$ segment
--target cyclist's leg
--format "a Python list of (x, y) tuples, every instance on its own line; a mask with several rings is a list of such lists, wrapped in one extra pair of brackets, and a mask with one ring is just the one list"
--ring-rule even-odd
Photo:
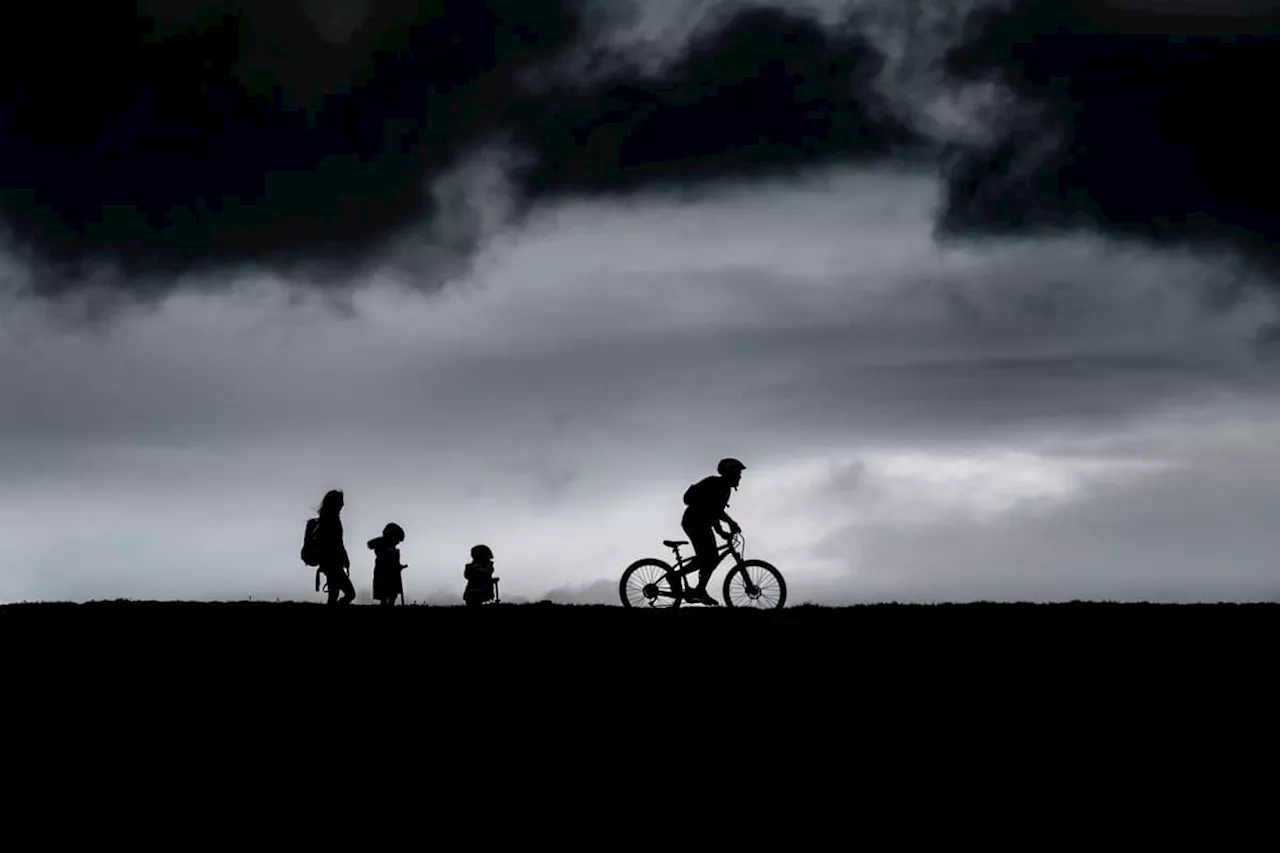
[(715, 568), (718, 551), (712, 525), (696, 525), (690, 524), (684, 528), (695, 551), (695, 563), (698, 574), (696, 593), (705, 594), (707, 583)]

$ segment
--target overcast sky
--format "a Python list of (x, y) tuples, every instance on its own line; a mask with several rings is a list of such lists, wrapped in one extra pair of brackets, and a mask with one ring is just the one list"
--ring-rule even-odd
[[(511, 66), (424, 133), (429, 153), (392, 155), (364, 195), (337, 172), (269, 184), (256, 213), (228, 206), (166, 225), (111, 219), (123, 207), (146, 214), (235, 191), (261, 191), (263, 140), (285, 139), (290, 127), (250, 125), (220, 149), (156, 155), (156, 118), (53, 119), (0, 97), (1, 220), (9, 234), (0, 276), (0, 601), (102, 598), (323, 600), (297, 556), (304, 523), (328, 488), (340, 488), (358, 601), (369, 602), (373, 556), (363, 544), (391, 520), (405, 528), (408, 600), (456, 602), (469, 547), (487, 542), (495, 552), (503, 597), (617, 603), (617, 578), (627, 564), (680, 537), (681, 493), (728, 454), (748, 465), (729, 512), (743, 524), (748, 556), (769, 560), (784, 571), (792, 602), (1143, 599), (1253, 600), (1280, 597), (1280, 381), (1270, 343), (1277, 319), (1273, 148), (1262, 120), (1212, 105), (1214, 129), (1177, 112), (1208, 106), (1169, 65), (1162, 100), (1149, 97), (1150, 83), (1106, 65), (1072, 71), (1067, 92), (1052, 73), (1071, 37), (1165, 58), (1186, 16), (1100, 0), (1086, 22), (1065, 3), (1018, 4), (978, 29), (975, 20), (912, 4), (644, 2), (548, 34), (543, 49), (473, 59), (474, 68)], [(279, 93), (279, 117), (308, 114), (322, 145), (345, 151), (322, 122), (366, 94), (272, 65), (244, 31), (230, 79)], [(1268, 8), (1219, 3), (1215, 41), (1194, 58), (1246, 96), (1275, 57), (1276, 17)], [(314, 25), (297, 50), (355, 43), (352, 10), (393, 21), (404, 4), (313, 3)], [(58, 84), (27, 80), (27, 101), (90, 98), (88, 83), (66, 71)], [(998, 47), (1029, 28), (1064, 41), (1030, 58)], [(750, 68), (802, 45), (787, 87)], [(172, 57), (112, 83), (138, 92)], [(380, 72), (411, 81), (438, 72), (429, 62)], [(1125, 115), (1117, 139), (1084, 114)], [(139, 190), (107, 169), (164, 180)], [(949, 66), (943, 53), (953, 35), (970, 52)], [(200, 4), (154, 1), (175, 18)], [(571, 3), (537, 2), (574, 20)]]

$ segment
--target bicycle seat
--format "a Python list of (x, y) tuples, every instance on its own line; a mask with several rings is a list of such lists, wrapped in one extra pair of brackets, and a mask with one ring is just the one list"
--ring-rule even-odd
[(683, 540), (679, 541), (671, 540), (663, 540), (664, 547), (665, 546), (673, 549), (679, 546), (689, 544), (688, 542)]

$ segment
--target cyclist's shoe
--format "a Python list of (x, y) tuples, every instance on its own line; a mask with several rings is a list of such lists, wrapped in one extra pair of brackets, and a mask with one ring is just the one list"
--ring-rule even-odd
[(712, 606), (719, 606), (719, 602), (714, 599), (706, 590), (694, 589), (686, 593), (685, 598), (685, 602)]

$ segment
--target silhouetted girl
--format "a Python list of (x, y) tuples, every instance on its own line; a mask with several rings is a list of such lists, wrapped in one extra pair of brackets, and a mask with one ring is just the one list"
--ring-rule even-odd
[(375, 563), (373, 573), (373, 597), (384, 605), (394, 605), (396, 598), (403, 595), (403, 588), (401, 571), (408, 566), (400, 563), (399, 545), (404, 541), (405, 534), (402, 528), (394, 523), (389, 523), (384, 528), (382, 535), (368, 541), (367, 545), (375, 554)]
[(477, 606), (494, 598), (494, 585), (498, 578), (494, 577), (493, 553), (485, 544), (473, 546), (470, 552), (471, 560), (464, 569), (464, 576), (467, 582), (463, 597), (467, 606)]
[(319, 555), (319, 571), (325, 575), (328, 593), (328, 604), (349, 604), (355, 597), (355, 591), (349, 577), (350, 563), (344, 543), (344, 536), (340, 513), (344, 505), (344, 496), (341, 490), (330, 490), (324, 497), (318, 512), (319, 523), (316, 532), (316, 542)]

